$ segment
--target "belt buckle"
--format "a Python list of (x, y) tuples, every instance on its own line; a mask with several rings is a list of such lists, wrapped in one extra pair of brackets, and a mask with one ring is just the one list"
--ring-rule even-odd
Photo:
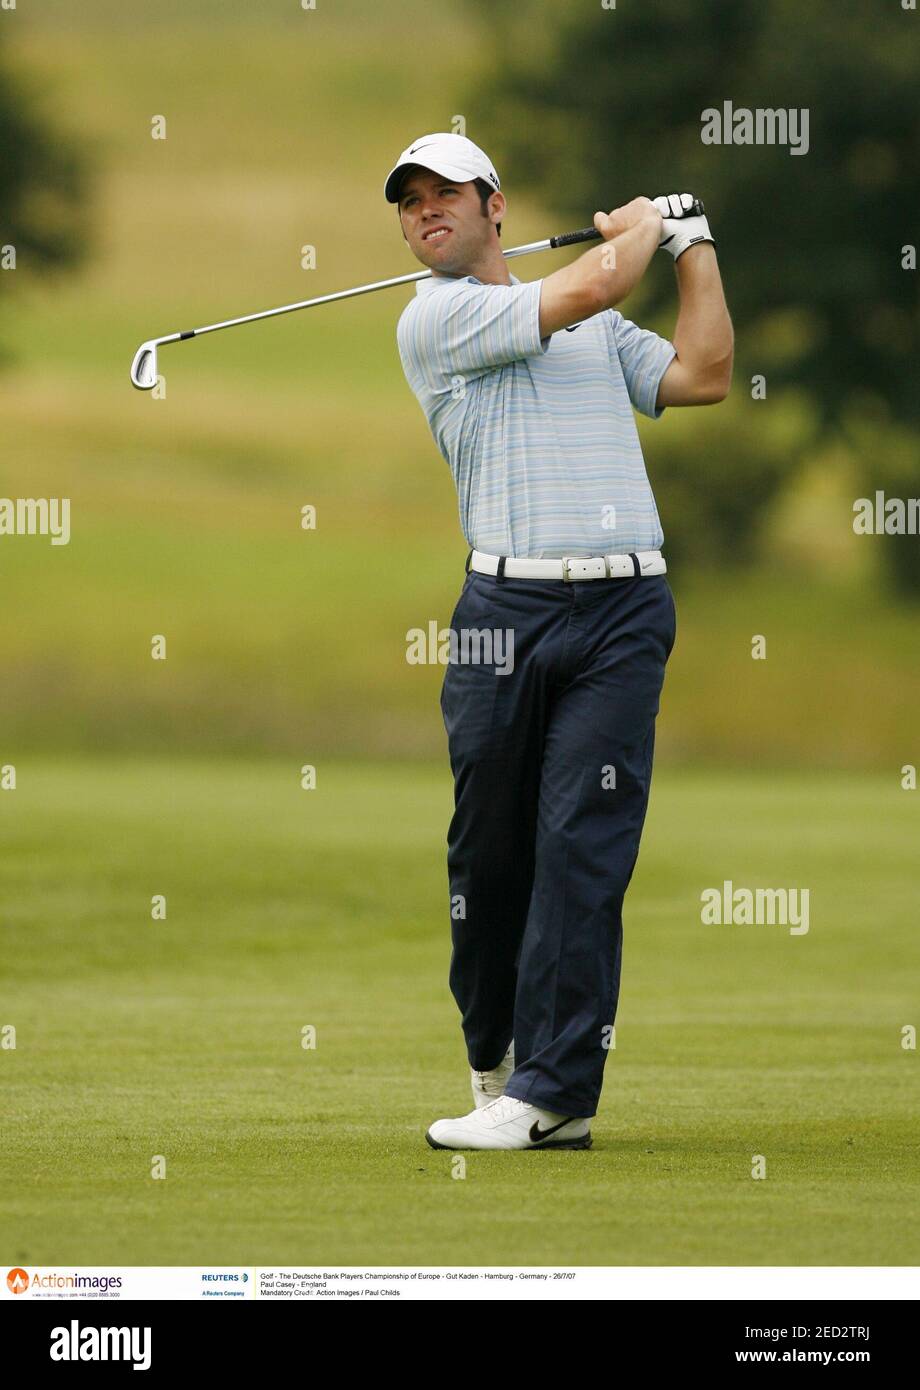
[[(563, 575), (564, 582), (576, 582), (582, 580), (610, 577), (610, 571), (609, 562), (606, 556), (593, 556), (589, 557), (562, 557)], [(581, 575), (572, 575), (572, 564), (580, 564), (585, 567)], [(594, 572), (588, 571), (591, 566)]]

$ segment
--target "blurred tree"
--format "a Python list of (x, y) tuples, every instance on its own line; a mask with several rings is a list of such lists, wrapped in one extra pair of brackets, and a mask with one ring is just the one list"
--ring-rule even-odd
[[(88, 238), (86, 218), (89, 180), (87, 158), (71, 136), (65, 135), (42, 113), (40, 99), (34, 87), (20, 75), (13, 72), (8, 58), (0, 49), (0, 248), (14, 248), (17, 273), (24, 273), (76, 266), (86, 253)], [(0, 272), (0, 289), (12, 284), (12, 271)]]
[[(671, 459), (671, 471), (708, 493), (696, 501), (713, 539), (737, 551), (738, 525), (751, 535), (768, 503), (806, 451), (832, 436), (845, 439), (856, 452), (865, 482), (905, 496), (904, 450), (895, 441), (906, 429), (915, 441), (910, 496), (920, 491), (916, 444), (920, 412), (918, 382), (917, 271), (902, 268), (902, 247), (920, 242), (920, 111), (917, 72), (920, 15), (896, 3), (781, 0), (674, 0), (565, 8), (543, 0), (503, 7), (475, 0), (488, 32), (492, 65), (475, 93), (476, 129), (489, 128), (515, 188), (528, 183), (553, 200), (567, 226), (636, 195), (691, 189), (707, 202), (738, 338), (734, 395), (748, 399), (714, 470), (708, 454)], [(737, 108), (806, 108), (809, 118), (808, 153), (792, 154), (787, 146), (703, 144), (703, 112), (727, 101)], [(762, 448), (762, 426), (786, 386), (805, 393), (810, 409), (802, 432), (784, 459)], [(920, 538), (886, 545), (881, 552), (899, 589), (920, 594)], [(673, 304), (673, 286), (661, 273), (647, 276), (640, 302), (645, 320)], [(751, 401), (750, 382), (760, 372), (767, 379), (767, 400)]]

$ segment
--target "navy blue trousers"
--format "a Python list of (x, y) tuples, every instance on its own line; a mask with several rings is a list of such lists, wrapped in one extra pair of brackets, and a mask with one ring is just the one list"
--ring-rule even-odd
[[(659, 696), (677, 628), (673, 596), (665, 576), (575, 582), (505, 579), (469, 572), (451, 620), (457, 644), (446, 669), (440, 697), (455, 785), (455, 808), (447, 834), (452, 943), (450, 986), (461, 1013), (469, 1061), (475, 1069), (493, 1069), (514, 1039), (517, 1064), (506, 1093), (559, 1114), (589, 1117), (596, 1114), (619, 994), (623, 899), (636, 863), (649, 794)], [(494, 636), (492, 651), (480, 644), (483, 632)]]

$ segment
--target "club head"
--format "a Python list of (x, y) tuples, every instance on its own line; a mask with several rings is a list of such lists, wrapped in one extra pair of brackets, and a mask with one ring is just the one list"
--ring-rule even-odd
[(131, 368), (131, 380), (133, 385), (140, 390), (148, 390), (153, 388), (157, 381), (157, 343), (154, 339), (142, 344), (138, 349), (134, 357)]

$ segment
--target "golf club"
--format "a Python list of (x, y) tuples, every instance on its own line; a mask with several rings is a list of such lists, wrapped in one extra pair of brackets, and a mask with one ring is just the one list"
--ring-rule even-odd
[[(165, 344), (191, 339), (209, 333), (392, 287), (411, 283), (431, 277), (432, 271), (426, 270), (329, 294), (308, 300), (290, 304), (186, 331), (174, 333), (146, 341), (138, 348), (133, 360), (130, 373), (132, 385), (141, 390), (150, 390), (156, 385), (158, 374), (158, 348)], [(510, 249), (504, 252), (506, 259), (601, 239), (601, 235), (593, 226)], [(702, 215), (704, 205), (697, 199), (685, 212), (685, 216)]]

